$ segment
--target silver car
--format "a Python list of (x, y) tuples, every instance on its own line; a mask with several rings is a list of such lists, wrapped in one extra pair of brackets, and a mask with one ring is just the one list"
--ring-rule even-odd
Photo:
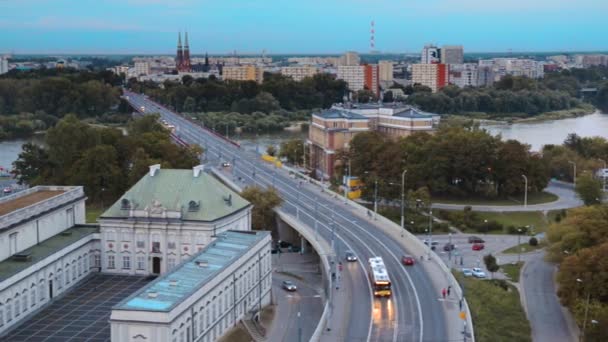
[(292, 281), (286, 280), (282, 282), (282, 287), (287, 291), (293, 292), (297, 290), (297, 287)]
[(356, 255), (353, 252), (349, 251), (347, 252), (346, 253), (346, 260), (350, 262), (354, 262), (358, 260)]

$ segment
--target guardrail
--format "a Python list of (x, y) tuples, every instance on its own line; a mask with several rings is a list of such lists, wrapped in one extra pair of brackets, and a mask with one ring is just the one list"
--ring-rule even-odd
[[(325, 303), (323, 311), (316, 328), (309, 341), (319, 341), (324, 328), (327, 322), (330, 308), (332, 283), (330, 264), (328, 258), (334, 256), (331, 246), (323, 239), (316, 238), (311, 228), (299, 222), (297, 218), (280, 208), (274, 210), (284, 222), (293, 227), (306, 239), (317, 252), (320, 257), (325, 275), (326, 283)], [(243, 189), (215, 168), (210, 168), (211, 172), (220, 179), (228, 186), (234, 190), (239, 192)]]

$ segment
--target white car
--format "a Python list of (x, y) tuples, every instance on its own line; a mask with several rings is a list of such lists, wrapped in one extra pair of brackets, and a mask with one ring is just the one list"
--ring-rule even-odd
[(468, 268), (463, 268), (462, 271), (463, 275), (466, 277), (472, 276), (473, 274), (472, 270)]
[(472, 269), (472, 275), (477, 278), (486, 278), (486, 274), (481, 268), (477, 268), (477, 267)]

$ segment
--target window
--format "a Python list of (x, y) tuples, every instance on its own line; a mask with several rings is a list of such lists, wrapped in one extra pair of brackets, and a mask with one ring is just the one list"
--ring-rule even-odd
[(137, 259), (137, 269), (140, 270), (144, 270), (145, 268), (145, 258), (142, 256), (138, 256)]
[(137, 248), (145, 248), (145, 244), (144, 241), (137, 241)]
[(115, 267), (115, 256), (113, 255), (108, 255), (108, 268), (110, 269), (114, 269)]
[(72, 280), (75, 280), (77, 275), (77, 267), (76, 263), (73, 263), (72, 266)]
[(174, 242), (168, 242), (168, 249), (175, 249), (176, 247), (176, 243)]
[(63, 277), (61, 271), (60, 269), (57, 275), (56, 276), (57, 289), (61, 289), (63, 284), (62, 285)]
[(66, 285), (70, 283), (70, 276), (69, 278), (70, 270), (69, 265), (66, 266), (65, 275), (65, 281)]
[(36, 305), (36, 289), (35, 285), (33, 285), (30, 291), (31, 301), (32, 304), (31, 305), (32, 307)]
[(171, 270), (171, 269), (176, 266), (175, 265), (176, 261), (175, 258), (168, 258), (167, 261), (167, 270)]
[(155, 253), (160, 253), (160, 242), (153, 242), (152, 245), (152, 252)]
[(22, 311), (25, 312), (28, 310), (28, 300), (27, 291), (26, 289), (23, 293), (22, 298)]
[(45, 284), (44, 280), (40, 282), (39, 287), (39, 301), (41, 301), (42, 302), (45, 298)]
[(74, 212), (72, 208), (70, 208), (66, 210), (66, 219), (67, 227), (71, 227), (74, 226)]
[(7, 300), (6, 305), (6, 321), (9, 322), (12, 320), (12, 306), (11, 308), (12, 302), (11, 304), (10, 300)]
[(199, 323), (200, 329), (199, 329), (201, 333), (204, 331), (204, 317), (203, 310), (201, 310), (201, 312), (199, 316)]
[(123, 256), (123, 269), (128, 269), (132, 268), (130, 266), (130, 256)]
[(95, 254), (94, 257), (94, 267), (98, 267), (97, 268), (101, 267), (101, 258), (100, 254)]
[(20, 314), (20, 300), (18, 296), (18, 294), (16, 298), (15, 297), (14, 305), (15, 317), (18, 317)]
[(0, 326), (1, 328), (4, 324), (4, 309), (2, 304), (0, 304)]

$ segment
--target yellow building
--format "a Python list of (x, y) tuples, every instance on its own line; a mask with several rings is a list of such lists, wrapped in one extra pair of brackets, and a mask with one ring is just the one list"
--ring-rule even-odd
[(224, 66), (222, 69), (222, 75), (224, 80), (254, 81), (258, 83), (262, 83), (263, 79), (263, 68), (253, 65), (238, 65), (236, 66)]

